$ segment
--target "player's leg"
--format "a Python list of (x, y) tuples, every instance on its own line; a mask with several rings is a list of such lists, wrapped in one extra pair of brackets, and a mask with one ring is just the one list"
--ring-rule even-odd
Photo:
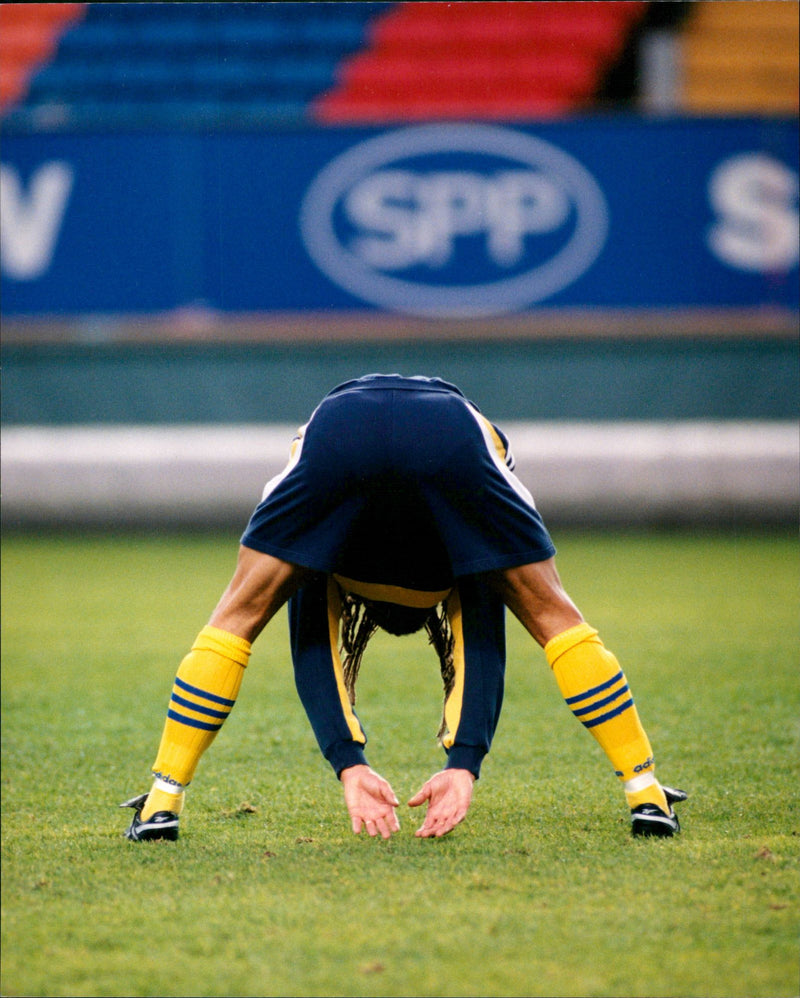
[(494, 578), (506, 603), (544, 650), (563, 697), (576, 718), (581, 721), (602, 747), (622, 783), (633, 818), (633, 833), (669, 835), (679, 829), (670, 804), (686, 796), (680, 791), (664, 790), (655, 778), (655, 763), (649, 739), (643, 727), (624, 673), (617, 659), (603, 644), (596, 630), (586, 623), (562, 585), (553, 558), (542, 562), (516, 567), (496, 574)]
[(154, 782), (149, 794), (125, 803), (137, 811), (127, 835), (133, 839), (177, 838), (178, 816), (182, 811), (185, 788), (191, 781), (200, 758), (211, 744), (234, 706), (249, 658), (252, 642), (271, 618), (292, 594), (305, 576), (305, 570), (249, 548), (241, 547), (235, 573), (206, 626), (199, 633), (189, 653), (181, 662), (175, 679), (160, 743), (153, 769)]
[(564, 588), (553, 557), (545, 560), (492, 573), (489, 578), (507, 606), (539, 644), (543, 647), (555, 636), (584, 622), (583, 616)]

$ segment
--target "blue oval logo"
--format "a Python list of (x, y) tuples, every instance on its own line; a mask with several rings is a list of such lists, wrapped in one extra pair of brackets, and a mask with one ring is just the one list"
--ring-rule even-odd
[(312, 182), (301, 205), (300, 230), (308, 253), (319, 269), (348, 293), (387, 310), (427, 317), (480, 317), (519, 311), (560, 291), (585, 273), (601, 252), (608, 233), (608, 213), (604, 195), (590, 173), (569, 154), (536, 137), (497, 126), (460, 124), (431, 124), (395, 130), (359, 143), (329, 163)]

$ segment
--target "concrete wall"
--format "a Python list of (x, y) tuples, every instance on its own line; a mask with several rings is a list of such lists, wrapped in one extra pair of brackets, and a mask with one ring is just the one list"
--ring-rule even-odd
[[(519, 476), (531, 490), (547, 523), (594, 525), (709, 524), (783, 524), (796, 522), (799, 497), (800, 446), (797, 425), (790, 422), (616, 422), (611, 423), (515, 422), (502, 424), (510, 437)], [(3, 525), (5, 529), (62, 526), (118, 528), (219, 527), (240, 532), (267, 481), (285, 465), (294, 425), (185, 426), (179, 427), (8, 427), (2, 434)]]

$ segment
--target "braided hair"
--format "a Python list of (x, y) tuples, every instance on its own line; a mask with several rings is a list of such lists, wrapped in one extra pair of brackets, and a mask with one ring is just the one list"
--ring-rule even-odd
[[(352, 707), (356, 702), (355, 688), (363, 655), (369, 640), (379, 628), (398, 637), (424, 629), (439, 658), (445, 704), (452, 691), (455, 677), (454, 654), (454, 639), (445, 607), (442, 603), (427, 609), (405, 607), (397, 604), (368, 600), (348, 592), (342, 592), (341, 631), (341, 647), (345, 687)], [(443, 703), (443, 714), (437, 737), (440, 743), (446, 731)]]

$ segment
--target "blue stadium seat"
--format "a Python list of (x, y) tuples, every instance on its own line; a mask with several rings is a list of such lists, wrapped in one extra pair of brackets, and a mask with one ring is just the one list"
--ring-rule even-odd
[(306, 120), (312, 100), (334, 84), (337, 65), (345, 56), (365, 45), (367, 22), (391, 5), (376, 3), (100, 3), (87, 4), (84, 18), (63, 34), (54, 60), (33, 75), (26, 100), (11, 116), (21, 122), (26, 108), (42, 120), (51, 108), (53, 121), (88, 123), (93, 116), (104, 125), (148, 123), (224, 120)]

